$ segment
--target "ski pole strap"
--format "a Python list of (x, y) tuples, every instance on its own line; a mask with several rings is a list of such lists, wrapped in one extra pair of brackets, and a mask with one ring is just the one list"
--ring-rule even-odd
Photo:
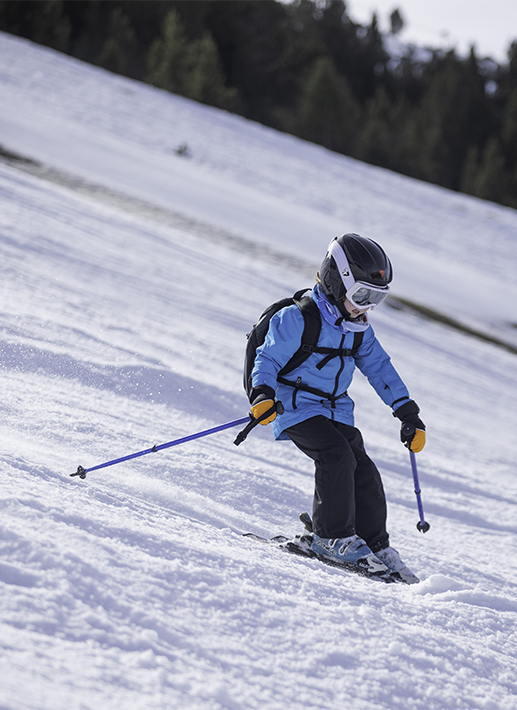
[(252, 414), (249, 414), (250, 420), (246, 426), (237, 436), (234, 443), (237, 447), (246, 439), (251, 430), (274, 413), (282, 414), (284, 410), (282, 403), (277, 401), (267, 410), (257, 418), (254, 418)]

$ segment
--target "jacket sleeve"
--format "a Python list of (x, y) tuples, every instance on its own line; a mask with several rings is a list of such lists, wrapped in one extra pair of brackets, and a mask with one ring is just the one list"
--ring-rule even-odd
[(257, 350), (254, 367), (252, 371), (252, 388), (266, 386), (276, 390), (278, 373), (287, 363), (301, 345), (304, 328), (304, 318), (297, 305), (285, 307), (271, 318), (268, 331), (264, 342)]
[(395, 410), (410, 398), (409, 393), (406, 386), (392, 364), (390, 358), (377, 339), (371, 326), (365, 333), (362, 343), (355, 357), (356, 364), (360, 370), (366, 377), (381, 399), (389, 406)]

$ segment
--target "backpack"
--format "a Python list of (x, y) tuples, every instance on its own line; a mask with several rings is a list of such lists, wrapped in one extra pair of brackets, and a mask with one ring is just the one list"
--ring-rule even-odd
[(352, 349), (328, 348), (317, 346), (321, 330), (321, 315), (318, 307), (310, 295), (305, 295), (309, 289), (304, 289), (296, 292), (293, 296), (282, 299), (272, 304), (263, 312), (258, 321), (247, 335), (247, 342), (244, 365), (244, 388), (249, 398), (253, 389), (251, 380), (251, 376), (255, 361), (257, 348), (264, 342), (272, 316), (283, 308), (296, 304), (304, 317), (304, 328), (301, 345), (282, 369), (278, 372), (278, 381), (293, 387), (306, 389), (298, 382), (291, 382), (285, 379), (285, 376), (300, 366), (315, 352), (327, 355), (316, 367), (321, 370), (332, 358), (340, 356), (354, 356), (362, 343), (363, 332), (354, 333), (354, 344)]

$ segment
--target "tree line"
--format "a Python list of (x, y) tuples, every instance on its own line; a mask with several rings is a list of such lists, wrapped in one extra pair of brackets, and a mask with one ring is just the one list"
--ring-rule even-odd
[(501, 64), (488, 57), (478, 57), (473, 48), (468, 57), (460, 57), (455, 50), (409, 47), (389, 52), (404, 22), (399, 10), (391, 12), (389, 33), (381, 34), (375, 14), (367, 26), (353, 21), (343, 0), (297, 0), (287, 4), (272, 0), (110, 0), (0, 0), (0, 30), (27, 38), (96, 65), (204, 103), (225, 109), (364, 161), (433, 183), (517, 208), (517, 40), (508, 49), (508, 62)]

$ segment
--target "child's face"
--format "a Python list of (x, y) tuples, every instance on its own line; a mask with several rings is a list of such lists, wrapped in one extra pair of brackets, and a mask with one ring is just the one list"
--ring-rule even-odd
[(345, 298), (344, 303), (346, 309), (349, 314), (354, 318), (355, 318), (363, 314), (368, 310), (367, 308), (363, 309), (359, 309), (354, 306), (347, 298)]

